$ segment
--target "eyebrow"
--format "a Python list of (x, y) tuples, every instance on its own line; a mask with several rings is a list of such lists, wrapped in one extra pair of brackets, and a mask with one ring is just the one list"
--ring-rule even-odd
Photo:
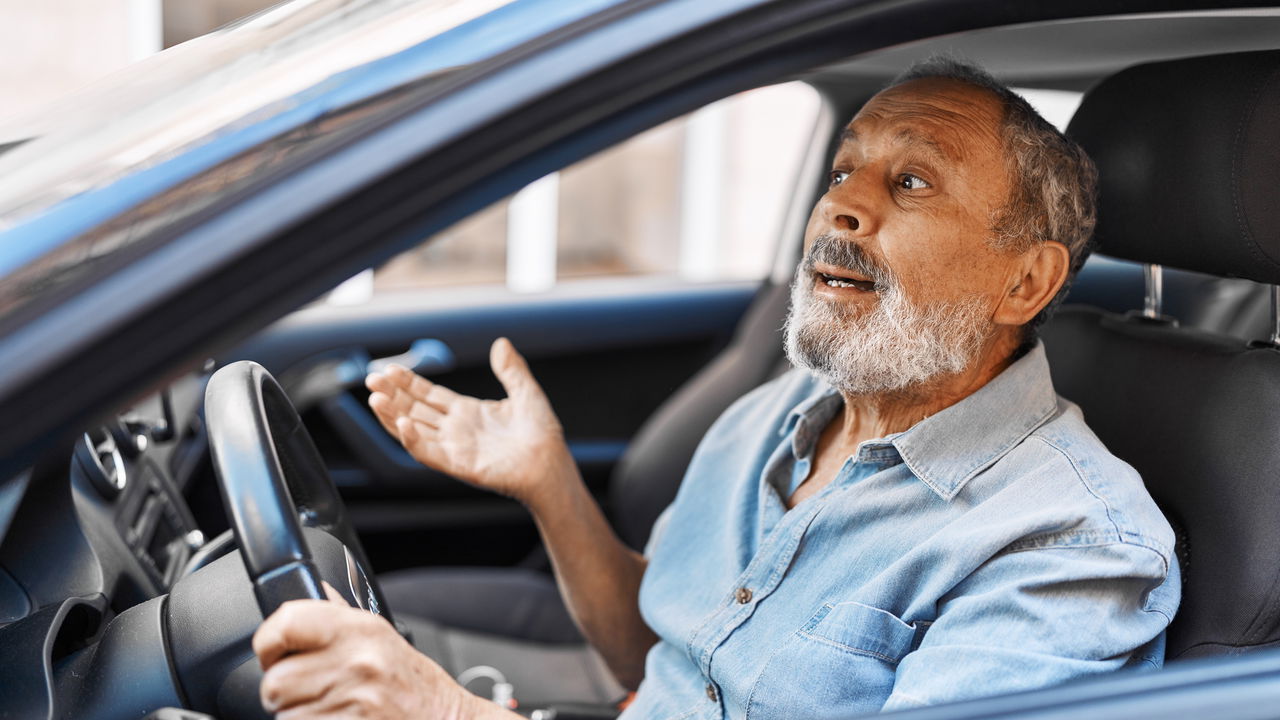
[[(900, 128), (894, 135), (894, 140), (908, 148), (922, 150), (927, 154), (937, 158), (950, 160), (961, 159), (958, 153), (928, 136), (910, 128)], [(842, 130), (839, 137), (839, 144), (852, 143), (859, 141), (858, 132), (846, 125)]]

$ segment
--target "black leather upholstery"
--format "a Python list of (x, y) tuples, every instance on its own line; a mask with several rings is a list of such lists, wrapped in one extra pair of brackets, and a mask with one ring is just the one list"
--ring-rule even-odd
[(1270, 283), (1280, 283), (1280, 206), (1274, 194), (1280, 180), (1280, 68), (1277, 50), (1200, 58), (1138, 66), (1112, 76), (1092, 90), (1071, 121), (1070, 132), (1098, 163), (1100, 199), (1096, 240), (1100, 251), (1115, 257)]
[(787, 313), (789, 290), (787, 285), (764, 285), (745, 315), (729, 347), (718, 356), (660, 407), (639, 432), (615, 471), (610, 488), (611, 519), (621, 538), (635, 549), (642, 549), (658, 516), (674, 498), (680, 482), (698, 444), (715, 419), (735, 401), (779, 372), (784, 363), (781, 329)]
[[(1095, 309), (1065, 307), (1042, 331), (1058, 393), (1081, 405), (1089, 425), (1114, 453), (1134, 466), (1178, 532), (1184, 585), (1182, 607), (1169, 629), (1169, 660), (1280, 644), (1280, 477), (1280, 349), (1250, 345), (1244, 340)], [(1259, 183), (1274, 197), (1280, 163), (1266, 168), (1240, 156), (1270, 142), (1280, 115), (1280, 53), (1252, 53), (1139, 66), (1109, 80), (1087, 95), (1069, 132), (1079, 138), (1099, 166), (1102, 179), (1098, 233), (1104, 251), (1119, 257), (1174, 265), (1197, 271), (1280, 281), (1280, 225), (1252, 194)], [(1270, 227), (1268, 238), (1259, 238), (1258, 229)]]
[(1057, 392), (1082, 406), (1086, 421), (1113, 453), (1138, 468), (1152, 494), (1178, 532), (1184, 585), (1182, 606), (1169, 630), (1167, 656), (1171, 659), (1230, 651), (1280, 642), (1280, 448), (1280, 350), (1252, 348), (1234, 338), (1164, 325), (1089, 308), (1065, 307), (1042, 331)]

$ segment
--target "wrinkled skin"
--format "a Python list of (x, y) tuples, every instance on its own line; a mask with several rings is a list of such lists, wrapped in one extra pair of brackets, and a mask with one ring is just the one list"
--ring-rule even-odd
[(329, 601), (303, 600), (287, 602), (260, 626), (253, 638), (253, 647), (266, 673), (259, 688), (261, 701), (280, 720), (335, 718), (397, 718), (424, 717), (450, 719), (510, 715), (462, 690), (439, 666), (412, 648), (385, 619), (350, 606), (326, 583)]

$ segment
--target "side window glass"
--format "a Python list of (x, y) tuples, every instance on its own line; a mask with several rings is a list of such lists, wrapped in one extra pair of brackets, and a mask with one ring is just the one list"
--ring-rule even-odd
[(1083, 96), (1082, 92), (1062, 90), (1033, 88), (1023, 88), (1013, 87), (1014, 91), (1023, 96), (1034, 109), (1061, 131), (1064, 131), (1081, 102)]
[(785, 213), (820, 112), (821, 99), (810, 86), (788, 82), (740, 93), (663, 124), (538, 181), (428, 239), (378, 268), (353, 278), (330, 294), (329, 302), (352, 303), (380, 294), (464, 285), (503, 286), (513, 292), (546, 292), (564, 284), (595, 278), (663, 278), (676, 281), (706, 282), (763, 278), (771, 269)]

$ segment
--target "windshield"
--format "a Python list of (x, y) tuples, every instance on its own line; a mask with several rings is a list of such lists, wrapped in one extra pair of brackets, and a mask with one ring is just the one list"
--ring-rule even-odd
[(252, 191), (257, 183), (317, 156), (405, 105), (444, 89), (451, 78), (464, 70), (480, 70), (525, 43), (617, 4), (620, 0), (582, 0), (571, 3), (542, 0), (294, 0), (127, 68), (100, 85), (7, 128), (7, 150), (0, 154), (0, 329), (37, 295), (50, 297), (102, 268), (117, 267), (147, 248), (152, 231), (184, 220), (221, 199)]
[[(0, 145), (28, 141), (0, 155), (0, 232), (59, 201), (158, 162), (182, 150), (261, 119), (304, 104), (307, 89), (320, 89), (325, 80), (397, 53), (510, 2), (506, 0), (295, 0), (272, 8), (130, 66), (72, 96), (0, 126)], [(405, 81), (392, 67), (367, 73), (360, 91), (375, 95)]]

